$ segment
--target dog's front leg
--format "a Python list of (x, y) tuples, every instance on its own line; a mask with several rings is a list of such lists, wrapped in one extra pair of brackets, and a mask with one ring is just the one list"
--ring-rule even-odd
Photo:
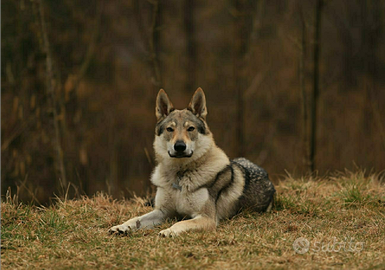
[(130, 230), (135, 230), (143, 228), (148, 229), (152, 228), (157, 225), (161, 224), (167, 216), (166, 212), (159, 209), (156, 209), (144, 215), (137, 217), (131, 219), (127, 221), (120, 225), (115, 226), (109, 229), (109, 233), (113, 234), (114, 233), (124, 233), (129, 231)]
[(176, 236), (183, 232), (190, 230), (215, 230), (216, 228), (216, 223), (214, 219), (206, 216), (204, 216), (199, 215), (193, 219), (181, 221), (175, 224), (169, 228), (161, 231), (158, 235), (165, 237), (169, 237)]

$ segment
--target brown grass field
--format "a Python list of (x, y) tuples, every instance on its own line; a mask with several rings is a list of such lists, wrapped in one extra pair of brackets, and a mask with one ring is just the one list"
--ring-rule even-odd
[[(277, 191), (276, 203), (272, 212), (263, 214), (245, 212), (229, 220), (222, 221), (215, 232), (188, 232), (176, 238), (160, 238), (156, 233), (176, 221), (172, 220), (153, 230), (144, 231), (140, 230), (124, 236), (112, 236), (107, 233), (108, 228), (131, 217), (148, 212), (151, 208), (144, 206), (145, 200), (139, 199), (122, 201), (112, 200), (109, 196), (100, 194), (91, 198), (86, 197), (76, 200), (59, 200), (50, 207), (40, 207), (18, 203), (16, 198), (9, 195), (1, 202), (1, 269), (130, 269), (134, 268), (157, 269), (198, 268), (247, 269), (298, 269), (385, 269), (385, 185), (384, 176), (345, 172), (329, 177), (313, 179), (295, 179), (288, 177), (276, 185)], [(293, 247), (294, 241), (300, 237), (306, 238), (309, 244), (308, 251), (303, 254), (296, 253)], [(306, 251), (306, 241), (302, 241), (296, 246), (301, 253)]]

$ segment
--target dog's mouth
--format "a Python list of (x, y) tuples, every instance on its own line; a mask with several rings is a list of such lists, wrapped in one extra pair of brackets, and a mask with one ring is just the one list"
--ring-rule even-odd
[(168, 152), (169, 156), (173, 158), (189, 158), (193, 155), (193, 151), (192, 150), (190, 154), (189, 154), (182, 152), (184, 153), (177, 153), (179, 152), (171, 153), (169, 150)]

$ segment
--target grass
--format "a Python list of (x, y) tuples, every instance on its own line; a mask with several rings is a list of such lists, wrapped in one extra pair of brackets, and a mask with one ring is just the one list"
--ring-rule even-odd
[[(175, 238), (160, 238), (156, 235), (160, 230), (169, 226), (175, 221), (171, 220), (159, 228), (147, 231), (140, 230), (125, 236), (111, 236), (107, 234), (108, 228), (134, 216), (148, 212), (151, 208), (144, 206), (144, 200), (119, 201), (113, 200), (107, 195), (99, 194), (93, 197), (76, 200), (57, 201), (54, 205), (46, 208), (18, 203), (9, 196), (1, 204), (2, 219), (1, 226), (1, 263), (3, 269), (92, 269), (169, 268), (173, 269), (182, 267), (187, 269), (206, 268), (212, 269), (220, 267), (226, 269), (282, 268), (327, 269), (339, 268), (354, 269), (385, 269), (385, 185), (378, 175), (366, 176), (362, 173), (345, 173), (322, 179), (285, 179), (276, 186), (277, 190), (276, 205), (271, 213), (260, 214), (248, 212), (239, 215), (229, 220), (222, 221), (215, 232), (190, 232)], [(298, 254), (293, 249), (293, 242), (300, 237), (304, 237), (310, 242), (309, 251), (304, 254)]]

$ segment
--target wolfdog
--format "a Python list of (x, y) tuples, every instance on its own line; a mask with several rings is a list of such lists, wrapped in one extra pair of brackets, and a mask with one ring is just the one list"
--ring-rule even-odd
[(190, 230), (214, 230), (220, 220), (232, 217), (242, 209), (246, 208), (261, 212), (271, 210), (275, 189), (267, 174), (264, 170), (245, 158), (230, 159), (215, 143), (206, 121), (207, 112), (205, 95), (202, 89), (198, 88), (194, 94), (187, 108), (182, 110), (178, 110), (174, 108), (165, 91), (161, 89), (157, 96), (155, 112), (157, 120), (155, 131), (155, 139), (153, 144), (156, 156), (157, 165), (151, 177), (151, 182), (157, 187), (154, 210), (149, 213), (129, 220), (120, 225), (114, 226), (108, 231), (112, 234), (126, 233), (130, 230), (149, 228), (162, 224), (168, 218), (181, 216), (191, 218), (176, 223), (171, 227), (161, 231), (159, 235), (165, 237), (176, 236), (183, 232)]

